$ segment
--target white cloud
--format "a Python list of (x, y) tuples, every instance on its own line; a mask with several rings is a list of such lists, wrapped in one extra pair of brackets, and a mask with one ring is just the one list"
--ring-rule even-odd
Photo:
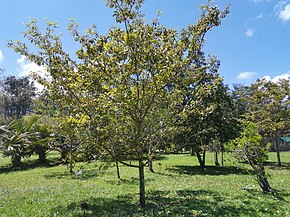
[(247, 72), (241, 72), (236, 78), (236, 79), (241, 80), (249, 80), (253, 78), (256, 74), (256, 72), (251, 72), (245, 71)]
[(0, 49), (0, 63), (4, 60), (4, 56), (2, 51)]
[(257, 15), (255, 19), (258, 20), (264, 18), (264, 14), (262, 13), (261, 12), (258, 16)]
[(278, 75), (272, 78), (269, 76), (268, 75), (263, 77), (263, 79), (268, 80), (266, 81), (271, 81), (275, 83), (277, 83), (279, 80), (284, 79), (289, 79), (290, 77), (290, 72), (285, 73), (280, 75)]
[(248, 0), (255, 3), (258, 3), (264, 0)]
[(27, 58), (23, 55), (20, 56), (22, 57), (17, 59), (17, 63), (20, 65), (23, 65), (25, 63), (26, 59)]
[(46, 68), (44, 66), (40, 66), (35, 63), (27, 61), (26, 57), (23, 55), (21, 55), (21, 58), (17, 59), (17, 62), (19, 66), (18, 70), (19, 74), (19, 76), (31, 76), (32, 73), (36, 73), (40, 75), (45, 75), (46, 73)]
[(251, 2), (257, 3), (264, 2), (270, 2), (272, 0), (248, 0)]
[(245, 35), (248, 37), (252, 37), (254, 35), (255, 31), (254, 29), (249, 28), (248, 30), (247, 28)]
[(271, 77), (267, 75), (268, 76), (265, 76), (261, 79), (264, 79), (268, 81), (272, 80), (271, 79)]
[(285, 5), (284, 9), (280, 11), (279, 16), (280, 19), (285, 22), (290, 20), (290, 4), (286, 4), (288, 5)]
[(265, 17), (264, 13), (261, 13), (257, 15), (256, 16), (251, 18), (245, 22), (245, 26), (250, 26), (251, 24), (263, 19)]
[[(29, 76), (30, 76), (34, 73), (35, 73), (40, 76), (44, 78), (48, 77), (48, 74), (45, 67), (44, 66), (40, 66), (35, 63), (31, 62), (28, 61), (24, 55), (21, 55), (21, 58), (17, 59), (17, 64), (19, 65), (18, 72), (20, 77)], [(38, 90), (42, 90), (43, 88), (43, 86), (37, 82), (35, 82), (35, 86)]]
[(276, 15), (280, 15), (278, 14), (284, 9), (286, 4), (287, 4), (287, 1), (285, 0), (281, 0), (277, 2), (274, 8), (274, 11)]

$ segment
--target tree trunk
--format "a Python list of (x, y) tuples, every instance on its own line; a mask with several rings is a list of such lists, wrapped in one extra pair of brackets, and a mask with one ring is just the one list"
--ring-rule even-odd
[(39, 156), (39, 162), (41, 163), (45, 163), (46, 161), (46, 150), (44, 148), (40, 147), (34, 152)]
[(39, 162), (41, 163), (45, 163), (46, 161), (46, 152), (44, 151), (39, 153), (38, 152), (39, 158)]
[(149, 171), (154, 173), (153, 166), (153, 160), (151, 159), (149, 159), (148, 164), (148, 169)]
[(117, 175), (118, 179), (122, 179), (120, 177), (120, 173), (118, 161), (116, 159), (115, 164), (116, 162)]
[(269, 183), (265, 175), (263, 174), (258, 174), (258, 180), (259, 184), (263, 191), (264, 192), (270, 193), (268, 192), (273, 192), (272, 188), (271, 188)]
[(270, 193), (268, 192), (273, 192), (272, 188), (271, 188), (266, 176), (264, 166), (263, 164), (257, 164), (256, 170), (257, 172), (257, 179), (259, 184), (263, 191), (263, 192)]
[(199, 151), (195, 151), (197, 157), (200, 165), (200, 167), (205, 167), (205, 160), (204, 162), (205, 156), (205, 152), (204, 150), (203, 155), (202, 157)]
[(153, 152), (151, 147), (149, 147), (149, 151), (148, 162), (148, 169), (149, 171), (154, 173), (153, 166)]
[(224, 165), (224, 154), (225, 150), (224, 145), (223, 143), (221, 147), (222, 161), (222, 168)]
[(16, 154), (12, 156), (11, 159), (12, 165), (13, 167), (17, 167), (20, 166), (21, 162), (21, 158), (20, 154)]
[(277, 155), (277, 160), (278, 166), (279, 166), (283, 165), (281, 163), (281, 159), (280, 154), (279, 145), (277, 140), (275, 140), (275, 147)]
[(70, 155), (69, 170), (72, 175), (73, 173), (73, 158), (72, 147), (72, 143), (70, 143)]
[(70, 174), (73, 174), (73, 164), (72, 159), (70, 159), (69, 170)]
[(61, 150), (61, 155), (60, 160), (62, 161), (66, 159), (67, 153), (68, 152), (62, 151)]
[(141, 208), (144, 208), (145, 206), (145, 189), (144, 172), (144, 165), (142, 161), (143, 160), (139, 160), (139, 194), (140, 198), (139, 200)]
[(191, 156), (195, 156), (195, 153), (194, 148), (191, 148), (190, 150), (190, 154)]
[(214, 159), (215, 166), (220, 166), (218, 159), (218, 152), (215, 152)]
[(205, 162), (206, 152), (204, 149), (203, 154), (203, 166), (205, 166)]
[(254, 170), (256, 174), (256, 179), (261, 188), (262, 188), (263, 192), (267, 193), (269, 192), (273, 192), (272, 188), (271, 188), (266, 176), (265, 169), (263, 163), (258, 163), (254, 161), (249, 158), (248, 157), (248, 161), (250, 165)]

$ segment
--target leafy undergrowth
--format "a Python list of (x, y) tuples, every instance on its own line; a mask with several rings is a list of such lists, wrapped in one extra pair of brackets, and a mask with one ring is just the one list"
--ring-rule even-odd
[[(278, 192), (274, 195), (262, 193), (258, 186), (252, 177), (250, 168), (243, 164), (237, 164), (228, 157), (224, 167), (209, 166), (205, 168), (199, 168), (195, 157), (186, 154), (168, 155), (154, 162), (155, 174), (145, 171), (147, 204), (145, 210), (138, 207), (138, 169), (121, 166), (121, 181), (116, 178), (116, 170), (113, 163), (96, 162), (91, 164), (81, 163), (76, 164), (75, 170), (82, 169), (82, 175), (70, 175), (65, 166), (55, 164), (55, 154), (50, 157), (50, 161), (44, 165), (38, 165), (36, 158), (27, 159), (22, 167), (15, 170), (9, 168), (9, 159), (0, 158), (0, 216), (49, 216), (138, 216), (252, 216), (290, 216), (290, 152), (283, 152), (282, 156), (283, 166), (278, 168), (275, 163), (275, 154), (271, 153), (267, 166), (267, 170), (270, 175), (269, 180), (273, 188)], [(213, 165), (213, 155), (207, 154), (208, 165)], [(80, 208), (83, 203), (88, 204), (85, 211)]]

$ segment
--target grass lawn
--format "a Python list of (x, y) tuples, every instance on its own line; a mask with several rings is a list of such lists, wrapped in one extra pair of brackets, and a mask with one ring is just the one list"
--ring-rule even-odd
[[(196, 158), (187, 154), (167, 155), (154, 162), (155, 174), (146, 171), (145, 179), (147, 206), (143, 211), (138, 205), (138, 169), (120, 166), (122, 182), (117, 179), (115, 166), (99, 162), (93, 164), (77, 163), (76, 169), (83, 168), (83, 175), (69, 175), (68, 169), (64, 165), (52, 166), (40, 166), (36, 164), (36, 158), (28, 159), (24, 162), (28, 165), (19, 171), (12, 171), (8, 168), (9, 159), (0, 157), (0, 215), (9, 217), (18, 216), (38, 217), (63, 216), (144, 216), (258, 216), (278, 216), (285, 217), (290, 216), (290, 152), (282, 152), (283, 167), (275, 167), (275, 153), (271, 153), (267, 167), (267, 171), (270, 175), (269, 182), (278, 193), (274, 195), (262, 193), (259, 187), (250, 174), (251, 172), (247, 165), (238, 164), (231, 160), (229, 155), (224, 167), (213, 167), (213, 156), (210, 152), (207, 156), (209, 166), (204, 169), (199, 168)], [(84, 212), (79, 205), (85, 201), (88, 205), (88, 210)], [(50, 160), (58, 156), (50, 154)]]

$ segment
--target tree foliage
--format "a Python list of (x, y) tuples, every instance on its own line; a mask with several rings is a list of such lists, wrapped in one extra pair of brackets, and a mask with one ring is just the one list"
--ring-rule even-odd
[(241, 136), (232, 141), (230, 146), (235, 152), (238, 159), (246, 160), (253, 169), (255, 173), (255, 177), (258, 183), (264, 192), (271, 192), (273, 191), (267, 179), (267, 176), (265, 171), (264, 164), (268, 157), (267, 153), (268, 153), (269, 144), (263, 144), (263, 140), (261, 135), (259, 133), (257, 128), (255, 124), (249, 123), (244, 129), (244, 130), (241, 134)]
[[(207, 5), (201, 7), (202, 11), (200, 19), (194, 24), (189, 25), (180, 31), (166, 27), (160, 24), (158, 18), (148, 23), (140, 10), (143, 0), (109, 0), (106, 4), (114, 10), (113, 16), (120, 25), (111, 28), (106, 35), (100, 35), (93, 27), (87, 30), (85, 34), (81, 34), (78, 29), (78, 25), (73, 20), (69, 26), (69, 30), (74, 38), (80, 45), (80, 49), (76, 51), (77, 59), (72, 59), (69, 54), (64, 51), (60, 35), (54, 33), (59, 25), (48, 21), (46, 30), (43, 34), (38, 27), (35, 19), (27, 24), (27, 29), (24, 36), (39, 49), (35, 54), (24, 44), (20, 42), (10, 42), (9, 46), (39, 65), (45, 66), (50, 76), (47, 80), (37, 77), (44, 85), (58, 109), (58, 116), (63, 117), (69, 116), (76, 124), (71, 127), (86, 130), (85, 134), (98, 148), (107, 152), (116, 160), (139, 169), (140, 191), (140, 206), (145, 207), (144, 168), (161, 146), (174, 135), (175, 129), (174, 125), (176, 120), (182, 116), (195, 112), (191, 105), (202, 101), (210, 92), (207, 87), (212, 88), (211, 81), (215, 83), (221, 82), (217, 75), (215, 80), (209, 79), (208, 83), (198, 87), (196, 101), (190, 101), (180, 116), (180, 106), (187, 94), (187, 90), (183, 87), (195, 81), (200, 82), (208, 79), (207, 69), (209, 65), (214, 69), (215, 61), (208, 63), (202, 50), (205, 42), (205, 34), (214, 27), (219, 25), (228, 12), (228, 8), (222, 11), (210, 1)], [(125, 161), (130, 160), (136, 160), (136, 164), (130, 164)]]
[(35, 115), (27, 120), (21, 119), (15, 119), (6, 125), (0, 126), (0, 136), (1, 140), (0, 144), (0, 148), (3, 152), (4, 156), (11, 157), (12, 167), (18, 167), (21, 162), (21, 158), (27, 156), (31, 155), (33, 151), (31, 147), (32, 141), (38, 134), (32, 129), (36, 123), (38, 119)]
[(246, 105), (246, 111), (243, 120), (247, 122), (253, 122), (258, 126), (259, 132), (263, 137), (264, 140), (270, 142), (275, 143), (275, 147), (277, 154), (278, 164), (281, 165), (281, 161), (279, 152), (278, 141), (280, 137), (289, 134), (290, 124), (289, 119), (290, 111), (289, 106), (290, 102), (289, 95), (290, 85), (289, 80), (280, 80), (277, 82), (270, 81), (263, 79), (262, 80), (258, 80), (249, 87), (244, 89), (242, 92), (244, 105)]
[(196, 73), (192, 80), (188, 79), (190, 82), (184, 86), (186, 92), (184, 100), (181, 107), (180, 119), (177, 120), (180, 127), (180, 132), (175, 139), (178, 146), (187, 146), (193, 148), (201, 166), (205, 166), (205, 152), (211, 148), (217, 150), (221, 149), (216, 144), (222, 144), (233, 138), (237, 135), (238, 123), (235, 115), (232, 110), (233, 110), (234, 106), (228, 91), (227, 87), (223, 84), (223, 80), (219, 76), (218, 71), (219, 65), (219, 61), (212, 57), (209, 62), (205, 62), (200, 74)]
[(14, 76), (3, 77), (5, 78), (1, 81), (0, 110), (4, 118), (19, 118), (27, 114), (32, 111), (33, 104), (36, 88), (35, 90), (34, 83), (27, 77), (23, 77), (17, 78)]

